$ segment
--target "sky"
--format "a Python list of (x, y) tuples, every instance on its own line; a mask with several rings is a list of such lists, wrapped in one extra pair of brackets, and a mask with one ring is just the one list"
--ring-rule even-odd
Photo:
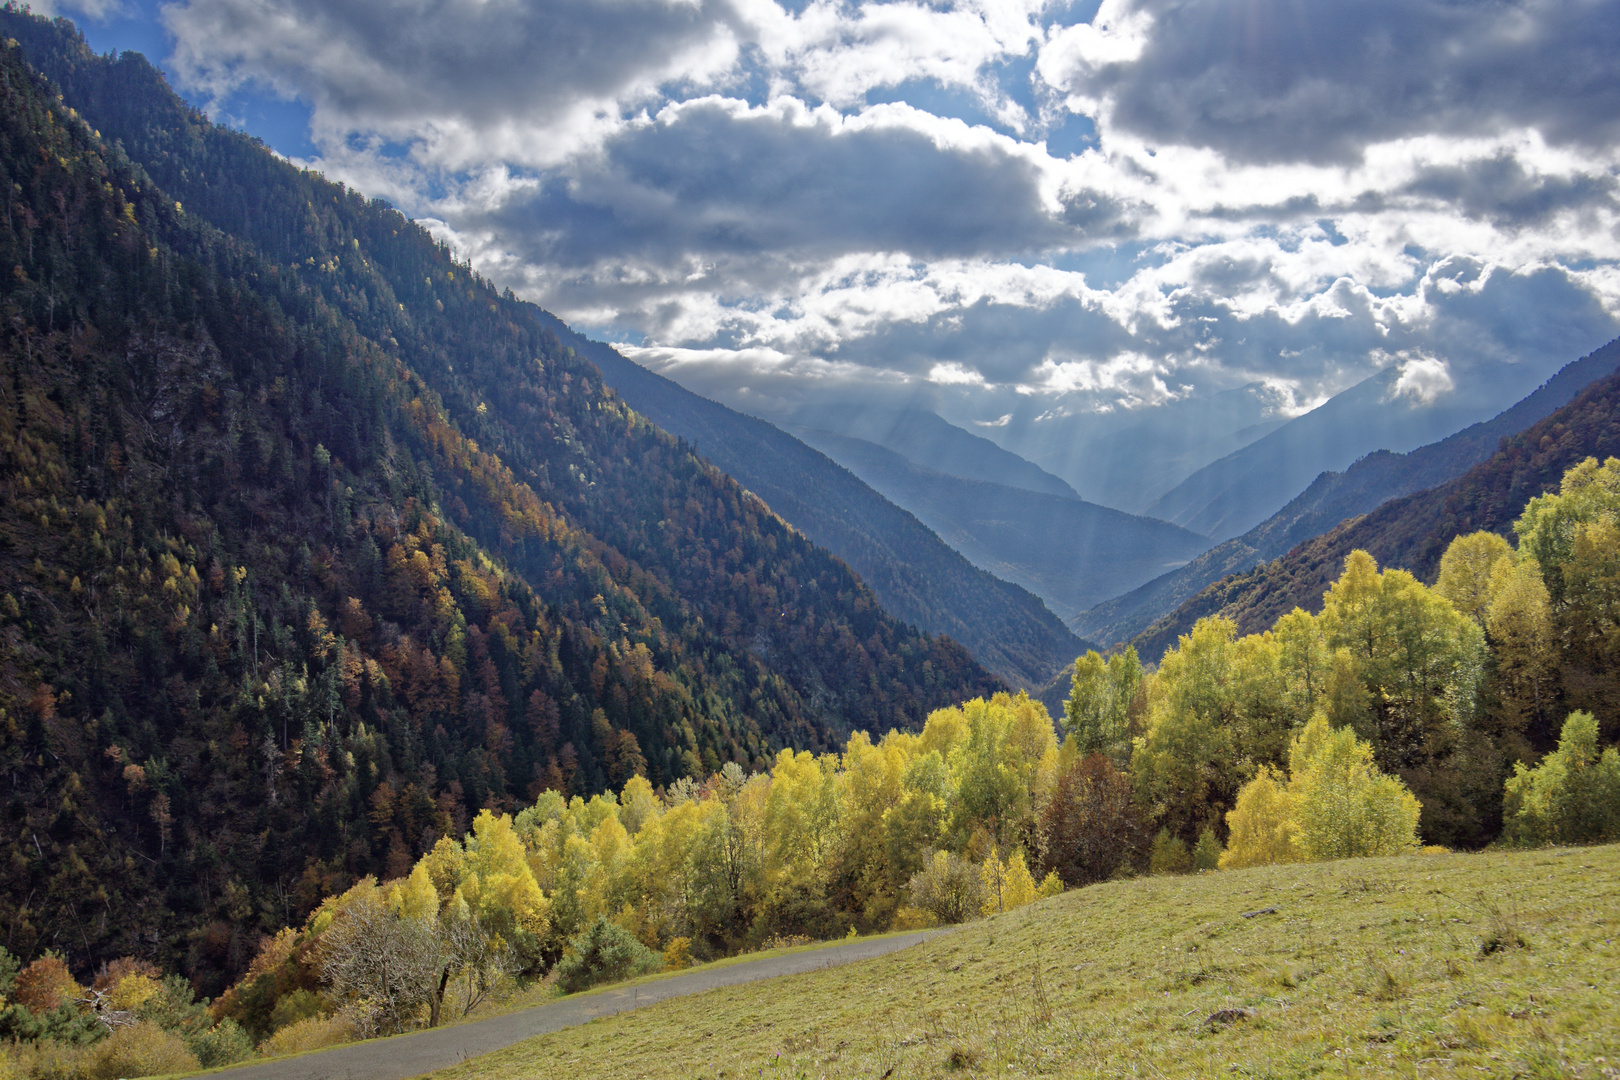
[(390, 201), (450, 242), (485, 275), (697, 391), (768, 417), (825, 400), (920, 401), (988, 434), (1053, 418), (1138, 412), (1249, 386), (1279, 415), (1298, 414), (1385, 367), (1400, 372), (1391, 391), (1423, 406), (1498, 385), (1527, 386), (1620, 333), (1620, 6), (1607, 0), (955, 0), (941, 3), (796, 0), (58, 0), (33, 7), (75, 17), (96, 49), (140, 48), (216, 119), (248, 128), (286, 156)]

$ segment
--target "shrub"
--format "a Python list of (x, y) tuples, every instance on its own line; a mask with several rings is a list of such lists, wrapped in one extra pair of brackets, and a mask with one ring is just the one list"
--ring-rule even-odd
[(1154, 875), (1186, 873), (1192, 867), (1191, 857), (1184, 841), (1170, 833), (1168, 829), (1161, 829), (1154, 839), (1150, 850), (1149, 865), (1149, 872)]
[(1514, 776), (1506, 781), (1504, 807), (1504, 838), (1510, 843), (1522, 846), (1546, 844), (1597, 843), (1620, 839), (1620, 756), (1613, 747), (1599, 752), (1597, 745), (1598, 727), (1592, 714), (1580, 710), (1570, 713), (1563, 726), (1558, 747), (1533, 770), (1516, 763)]
[(1267, 864), (1296, 862), (1300, 856), (1295, 840), (1290, 798), (1282, 777), (1268, 766), (1262, 765), (1256, 777), (1240, 790), (1233, 810), (1227, 814), (1229, 837), (1227, 849), (1220, 855), (1218, 864), (1221, 869), (1234, 869)]
[(1214, 870), (1218, 869), (1221, 852), (1221, 846), (1212, 829), (1206, 826), (1200, 833), (1191, 857), (1192, 869), (1196, 871)]
[(106, 1028), (93, 1013), (81, 1012), (74, 1004), (63, 1004), (37, 1016), (21, 1005), (13, 1004), (0, 1011), (0, 1040), (20, 1042), (51, 1042), (64, 1045), (86, 1045), (97, 1041), (106, 1035)]
[(983, 906), (983, 877), (979, 867), (970, 861), (950, 852), (936, 851), (925, 864), (924, 869), (911, 877), (907, 888), (913, 905), (929, 914), (940, 923), (955, 924), (978, 914)]
[(295, 989), (277, 999), (269, 1016), (272, 1033), (307, 1019), (329, 1015), (334, 1010), (322, 997), (306, 989)]
[(625, 930), (599, 915), (592, 925), (569, 940), (567, 955), (558, 963), (559, 977), (558, 984), (565, 993), (574, 993), (604, 982), (612, 982), (662, 969), (662, 959)]
[(202, 1065), (179, 1036), (165, 1031), (154, 1024), (142, 1022), (115, 1031), (88, 1053), (85, 1070), (86, 1080), (111, 1080), (195, 1071)]
[(266, 1056), (277, 1056), (315, 1050), (352, 1041), (359, 1034), (350, 1021), (341, 1015), (328, 1017), (316, 1015), (296, 1022), (276, 1032), (261, 1044), (260, 1051)]
[(1333, 730), (1322, 713), (1314, 715), (1291, 747), (1290, 793), (1300, 852), (1307, 861), (1398, 854), (1416, 850), (1420, 805), (1398, 778), (1384, 774), (1373, 763), (1373, 749), (1347, 728)]
[(11, 1065), (18, 1080), (85, 1080), (88, 1065), (96, 1051), (96, 1047), (44, 1041), (37, 1043), (17, 1043), (8, 1048)]
[(690, 951), (691, 940), (687, 937), (676, 937), (670, 941), (663, 954), (664, 965), (667, 970), (680, 970), (690, 966), (692, 962)]
[(198, 1059), (203, 1068), (215, 1068), (243, 1061), (253, 1056), (254, 1048), (251, 1039), (243, 1028), (233, 1020), (226, 1018), (216, 1025), (185, 1040), (187, 1046)]
[(1064, 881), (1054, 872), (1049, 872), (1039, 884), (1036, 895), (1036, 899), (1044, 899), (1061, 894), (1065, 888)]
[(986, 858), (980, 869), (983, 889), (982, 914), (989, 915), (1009, 911), (1034, 901), (1037, 897), (1037, 887), (1029, 871), (1022, 852), (1015, 850), (1004, 862), (993, 851)]
[(938, 925), (938, 921), (930, 912), (911, 904), (904, 904), (897, 908), (891, 928), (896, 931), (913, 931), (932, 927)]

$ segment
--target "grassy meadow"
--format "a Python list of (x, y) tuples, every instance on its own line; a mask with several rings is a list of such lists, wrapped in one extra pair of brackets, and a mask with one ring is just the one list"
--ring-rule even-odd
[(547, 1035), (434, 1075), (436, 1080), (528, 1080), (535, 1077), (871, 1077), (1022, 1075), (1187, 1077), (1401, 1076), (1620, 1077), (1620, 846), (1352, 860), (1114, 882), (1082, 889), (963, 927), (903, 953), (858, 965), (713, 991)]

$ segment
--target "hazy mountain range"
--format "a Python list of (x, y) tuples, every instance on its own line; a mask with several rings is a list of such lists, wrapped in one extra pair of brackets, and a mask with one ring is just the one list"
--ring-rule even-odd
[(1620, 367), (1620, 342), (1612, 342), (1588, 356), (1571, 363), (1527, 397), (1490, 420), (1470, 426), (1435, 443), (1402, 454), (1383, 450), (1363, 457), (1342, 473), (1325, 471), (1284, 508), (1244, 534), (1225, 541), (1177, 569), (1081, 614), (1071, 622), (1078, 632), (1108, 642), (1130, 640), (1158, 618), (1216, 580), (1285, 554), (1293, 546), (1331, 529), (1346, 518), (1373, 510), (1383, 502), (1451, 480), (1491, 455), (1501, 439), (1515, 434), (1569, 402), (1582, 389)]

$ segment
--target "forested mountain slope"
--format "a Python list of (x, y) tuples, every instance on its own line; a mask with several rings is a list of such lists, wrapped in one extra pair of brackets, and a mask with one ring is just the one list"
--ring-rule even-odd
[(1210, 542), (1195, 533), (1152, 518), (1138, 517), (1081, 500), (947, 475), (922, 466), (876, 444), (823, 431), (795, 428), (793, 433), (840, 462), (890, 500), (907, 509), (975, 565), (1040, 595), (1049, 607), (1065, 618), (1154, 577), (1206, 550)]
[(638, 412), (692, 443), (698, 452), (752, 491), (814, 542), (841, 556), (875, 592), (888, 611), (930, 633), (945, 634), (966, 646), (982, 664), (1016, 687), (1036, 690), (1091, 645), (1075, 636), (1036, 595), (976, 567), (906, 511), (894, 505), (841, 465), (775, 426), (699, 396), (621, 356), (609, 346), (574, 333), (552, 316), (544, 316), (560, 340), (597, 365), (606, 381)]
[(1532, 394), (1490, 420), (1469, 427), (1442, 440), (1404, 454), (1381, 451), (1363, 457), (1343, 473), (1325, 472), (1282, 510), (1242, 536), (1223, 542), (1180, 568), (1083, 613), (1071, 623), (1077, 632), (1108, 643), (1129, 640), (1212, 582), (1283, 555), (1296, 545), (1330, 530), (1345, 518), (1369, 512), (1388, 500), (1445, 483), (1492, 455), (1503, 438), (1517, 433), (1567, 403), (1587, 385), (1620, 367), (1619, 339), (1567, 365)]
[(1153, 625), (1133, 641), (1144, 660), (1156, 659), (1201, 617), (1217, 613), (1236, 620), (1240, 633), (1259, 633), (1296, 606), (1319, 612), (1324, 593), (1342, 571), (1345, 557), (1353, 550), (1366, 549), (1381, 565), (1405, 568), (1425, 581), (1434, 581), (1445, 548), (1454, 537), (1483, 529), (1512, 538), (1512, 526), (1530, 498), (1556, 489), (1566, 469), (1592, 455), (1600, 459), (1620, 455), (1620, 374), (1610, 374), (1589, 385), (1569, 403), (1516, 435), (1503, 439), (1498, 451), (1460, 477), (1430, 489), (1387, 502), (1370, 513), (1346, 521), (1267, 564), (1213, 583)]
[[(952, 641), (922, 636), (888, 615), (852, 572), (679, 442), (629, 409), (522, 304), (498, 294), (398, 212), (282, 162), (255, 140), (217, 127), (178, 100), (141, 56), (95, 57), (71, 28), (6, 9), (0, 15), (0, 67), (0, 180), (10, 194), (0, 245), (0, 311), (0, 714), (6, 782), (0, 917), (14, 951), (60, 948), (78, 964), (133, 953), (184, 967), (207, 993), (246, 961), (258, 937), (364, 873), (397, 873), (442, 835), (460, 835), (477, 806), (513, 807), (546, 787), (592, 792), (642, 769), (657, 783), (733, 760), (754, 766), (777, 746), (831, 747), (852, 728), (918, 724), (928, 710), (1000, 685)], [(24, 65), (23, 53), (59, 82), (63, 96)]]

